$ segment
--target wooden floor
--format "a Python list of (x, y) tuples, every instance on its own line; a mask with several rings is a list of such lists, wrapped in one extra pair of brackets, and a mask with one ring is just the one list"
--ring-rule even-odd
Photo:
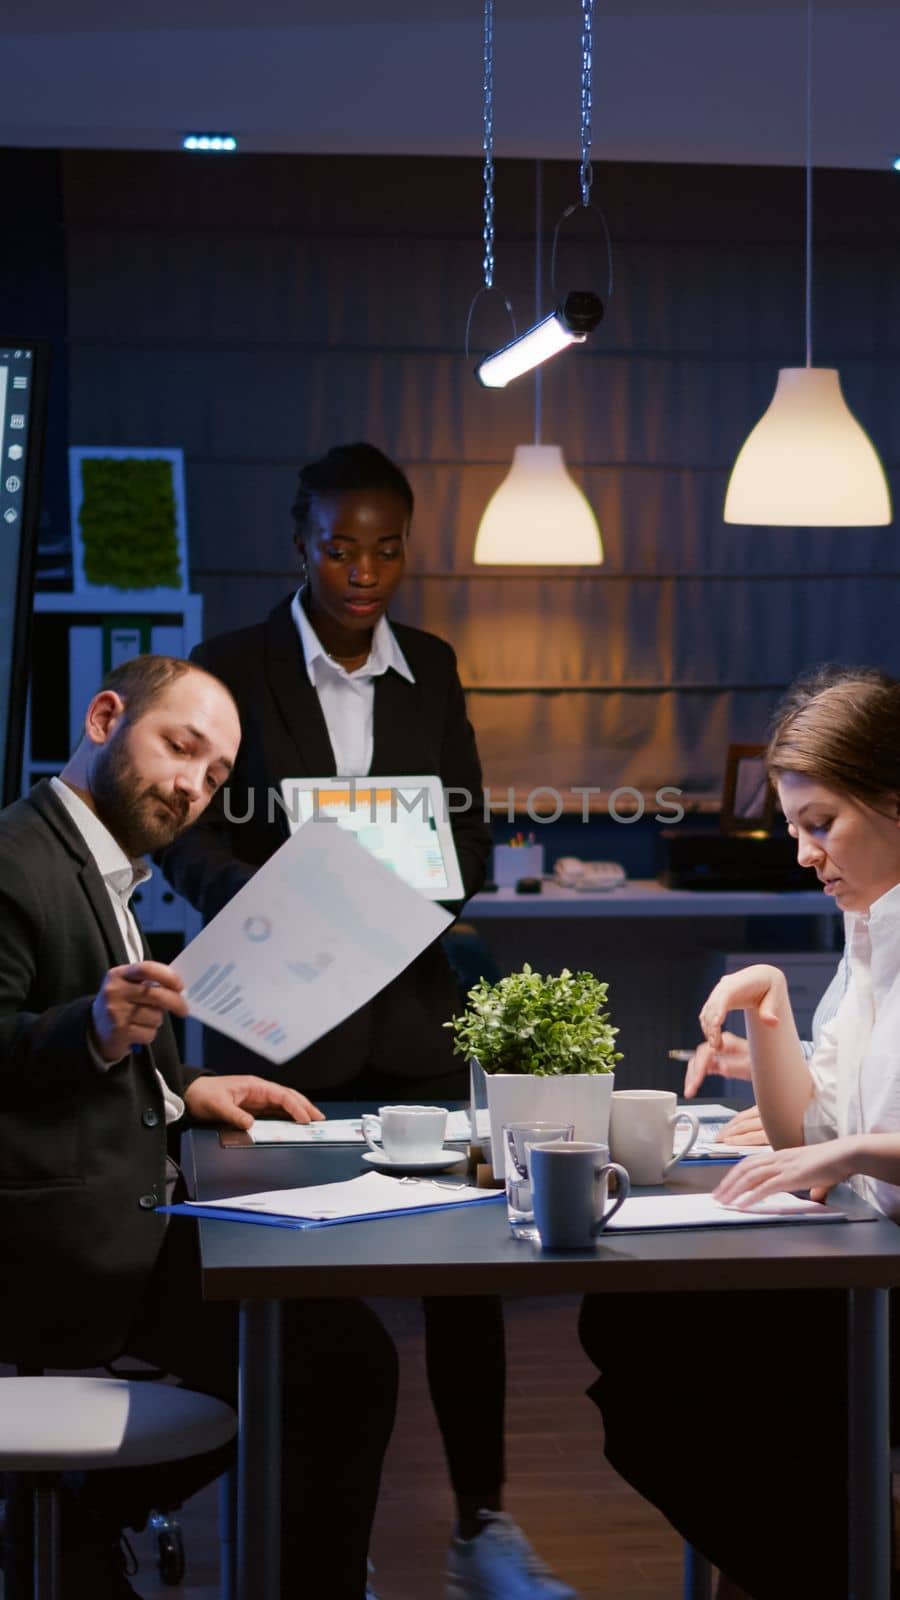
[[(678, 1600), (681, 1590), (681, 1544), (660, 1515), (630, 1489), (604, 1463), (599, 1412), (583, 1393), (595, 1374), (576, 1337), (577, 1301), (507, 1301), (508, 1378), (507, 1393), (508, 1508), (546, 1561), (587, 1600)], [(425, 1383), (417, 1306), (384, 1307), (403, 1354), (401, 1411), (388, 1460), (372, 1552), (376, 1568), (375, 1587), (383, 1600), (443, 1600), (442, 1562), (452, 1519), (452, 1506)]]
[[(681, 1593), (681, 1544), (661, 1517), (616, 1477), (602, 1457), (599, 1413), (583, 1393), (594, 1372), (579, 1347), (575, 1331), (576, 1301), (508, 1301), (507, 1306), (509, 1367), (507, 1422), (508, 1471), (507, 1506), (547, 1562), (587, 1600), (678, 1600)], [(438, 1435), (429, 1404), (423, 1366), (420, 1311), (414, 1302), (385, 1302), (378, 1306), (401, 1351), (401, 1396), (398, 1422), (387, 1459), (372, 1551), (378, 1600), (443, 1600), (443, 1560), (452, 1522), (452, 1504)], [(217, 1498), (211, 1489), (183, 1508), (181, 1515), (189, 1568), (181, 1588), (164, 1587), (156, 1571), (152, 1543), (146, 1534), (134, 1541), (142, 1565), (133, 1583), (142, 1596), (179, 1600), (217, 1600)]]

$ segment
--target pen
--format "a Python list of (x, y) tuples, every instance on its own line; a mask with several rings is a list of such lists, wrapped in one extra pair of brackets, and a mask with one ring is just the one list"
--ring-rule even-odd
[[(148, 988), (160, 987), (158, 980), (142, 979), (141, 982)], [(130, 1047), (131, 1054), (139, 1054), (145, 1047), (138, 1043), (133, 1043)]]
[(693, 1048), (674, 1048), (667, 1051), (668, 1058), (675, 1061), (686, 1062), (691, 1060), (696, 1052)]

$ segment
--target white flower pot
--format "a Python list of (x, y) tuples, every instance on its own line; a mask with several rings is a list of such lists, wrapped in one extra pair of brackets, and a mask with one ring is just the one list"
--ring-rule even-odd
[(557, 1120), (574, 1125), (576, 1140), (607, 1144), (614, 1073), (538, 1076), (527, 1074), (485, 1074), (490, 1119), (492, 1164), (495, 1178), (504, 1178), (503, 1126), (517, 1122)]

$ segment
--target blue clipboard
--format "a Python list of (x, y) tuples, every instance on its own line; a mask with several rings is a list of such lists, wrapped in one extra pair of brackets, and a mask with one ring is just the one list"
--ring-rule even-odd
[(307, 1230), (375, 1220), (397, 1219), (410, 1215), (439, 1212), (451, 1212), (476, 1204), (485, 1204), (505, 1199), (505, 1191), (488, 1192), (482, 1197), (458, 1202), (453, 1207), (446, 1204), (424, 1204), (397, 1211), (373, 1212), (345, 1217), (308, 1219), (244, 1210), (181, 1203), (156, 1207), (159, 1213), (186, 1216), (201, 1220), (223, 1220), (301, 1230)]
[(731, 1151), (720, 1155), (710, 1155), (692, 1156), (685, 1158), (685, 1165), (688, 1171), (695, 1166), (708, 1165), (734, 1164), (746, 1158), (744, 1152)]

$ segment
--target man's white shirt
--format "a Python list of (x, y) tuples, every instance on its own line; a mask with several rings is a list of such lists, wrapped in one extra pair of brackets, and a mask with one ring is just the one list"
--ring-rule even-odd
[[(139, 930), (130, 906), (130, 897), (136, 887), (150, 878), (151, 870), (145, 861), (132, 861), (99, 818), (70, 787), (56, 776), (49, 780), (54, 792), (82, 836), (103, 879), (129, 961), (142, 962), (145, 957)], [(157, 1070), (157, 1076), (163, 1095), (166, 1125), (176, 1122), (184, 1113), (184, 1101), (171, 1090)], [(99, 1070), (105, 1071), (115, 1064), (105, 1060), (89, 1038), (91, 1054)]]

